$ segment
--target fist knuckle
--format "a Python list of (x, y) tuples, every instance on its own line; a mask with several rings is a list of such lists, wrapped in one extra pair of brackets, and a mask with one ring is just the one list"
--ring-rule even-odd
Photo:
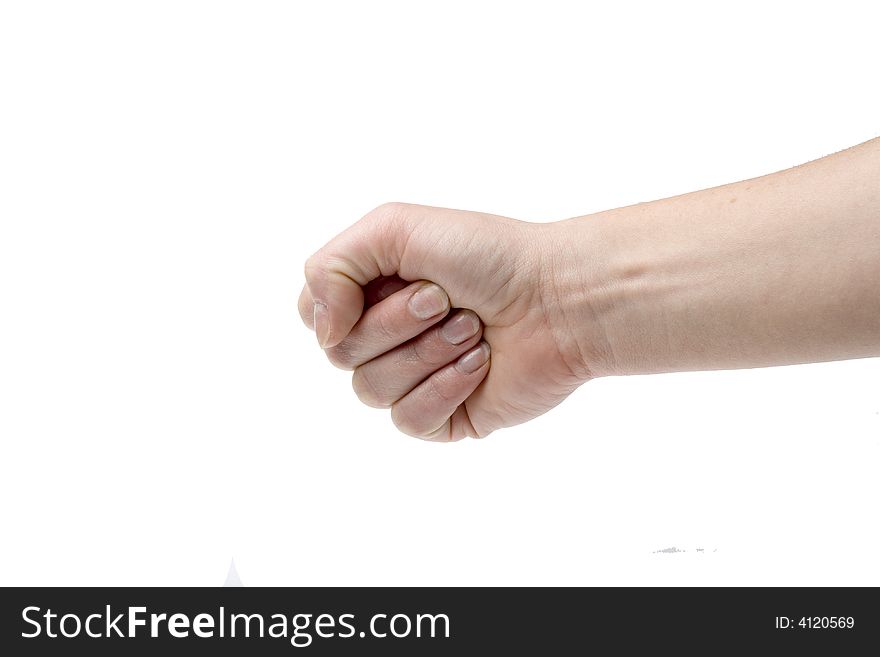
[(398, 430), (405, 434), (415, 437), (422, 437), (426, 432), (419, 421), (401, 405), (393, 405), (391, 411), (392, 421)]
[(356, 365), (355, 357), (352, 345), (346, 341), (343, 342), (331, 348), (325, 350), (327, 357), (331, 364), (340, 369), (347, 370), (353, 370)]
[(398, 341), (399, 329), (391, 318), (383, 314), (379, 314), (376, 319), (376, 331), (378, 339), (388, 342), (389, 341)]
[[(407, 346), (404, 358), (407, 362), (415, 363), (428, 368), (437, 369), (447, 364), (454, 355), (451, 348), (439, 337), (438, 330), (424, 335), (413, 341)], [(468, 344), (474, 339), (470, 338)]]
[(427, 394), (430, 398), (443, 405), (447, 405), (454, 401), (453, 396), (448, 388), (440, 378), (440, 375), (435, 375), (428, 379), (425, 385)]
[(397, 218), (406, 212), (409, 204), (395, 201), (382, 203), (371, 212), (371, 215), (387, 219)]
[(404, 229), (409, 225), (415, 214), (413, 205), (399, 202), (389, 202), (378, 206), (364, 218), (370, 222), (373, 231), (380, 236), (383, 244), (398, 244), (408, 231)]
[(407, 352), (404, 359), (408, 362), (426, 366), (433, 366), (434, 364), (433, 360), (430, 355), (431, 349), (426, 345), (422, 339), (417, 339), (410, 344), (407, 348)]
[(304, 274), (307, 282), (314, 279), (317, 276), (324, 270), (324, 258), (320, 251), (308, 257), (304, 266)]
[(367, 372), (360, 368), (356, 368), (352, 376), (352, 386), (356, 395), (361, 402), (368, 406), (375, 408), (386, 408), (390, 407), (391, 403), (387, 396), (374, 382)]

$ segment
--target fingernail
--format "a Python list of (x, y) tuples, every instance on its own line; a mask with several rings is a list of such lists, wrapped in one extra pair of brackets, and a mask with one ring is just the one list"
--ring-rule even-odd
[(440, 330), (441, 336), (448, 342), (454, 345), (461, 344), (476, 334), (479, 328), (479, 321), (473, 313), (463, 311), (458, 313), (444, 324)]
[(411, 298), (409, 302), (409, 308), (411, 312), (417, 319), (424, 320), (429, 319), (445, 311), (449, 305), (449, 300), (447, 295), (440, 287), (435, 284), (427, 284), (417, 291)]
[(317, 300), (314, 304), (314, 322), (315, 330), (319, 345), (324, 348), (330, 336), (330, 329), (329, 314), (327, 305)]
[(455, 367), (461, 372), (465, 374), (470, 374), (475, 372), (485, 365), (489, 358), (490, 351), (487, 343), (483, 342), (481, 344), (467, 353), (458, 360)]

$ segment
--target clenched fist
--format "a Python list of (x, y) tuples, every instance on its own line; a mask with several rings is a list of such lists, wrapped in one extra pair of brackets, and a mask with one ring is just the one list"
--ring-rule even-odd
[(496, 429), (526, 421), (556, 405), (588, 377), (562, 311), (554, 273), (560, 252), (549, 224), (531, 224), (497, 216), (414, 205), (390, 204), (377, 208), (314, 254), (305, 265), (306, 283), (299, 300), (299, 311), (334, 365), (353, 370), (353, 387), (362, 401), (372, 406), (390, 408), (394, 423), (406, 434), (438, 441), (457, 440), (467, 436), (484, 437)]

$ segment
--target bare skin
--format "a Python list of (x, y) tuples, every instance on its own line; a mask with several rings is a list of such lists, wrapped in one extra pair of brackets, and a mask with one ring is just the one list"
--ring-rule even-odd
[[(553, 223), (534, 224), (487, 214), (395, 203), (381, 206), (325, 245), (306, 263), (306, 282), (298, 308), (334, 365), (354, 370), (353, 387), (365, 404), (390, 408), (395, 425), (409, 435), (440, 441), (486, 436), (496, 429), (524, 422), (554, 407), (585, 381), (601, 376), (770, 366), (880, 355), (880, 138), (786, 171), (689, 194)], [(409, 301), (425, 287), (419, 301)]]

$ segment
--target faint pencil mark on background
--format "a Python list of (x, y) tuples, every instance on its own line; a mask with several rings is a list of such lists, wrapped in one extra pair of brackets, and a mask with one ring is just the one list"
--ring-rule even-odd
[[(656, 554), (669, 554), (686, 553), (689, 551), (675, 546), (665, 548), (656, 550), (651, 553)], [(700, 547), (694, 549), (694, 551), (698, 553), (705, 553), (707, 549)], [(717, 552), (717, 547), (711, 551), (713, 552)]]
[(230, 563), (229, 569), (223, 587), (243, 587), (243, 585), (238, 574), (235, 565), (233, 558)]

